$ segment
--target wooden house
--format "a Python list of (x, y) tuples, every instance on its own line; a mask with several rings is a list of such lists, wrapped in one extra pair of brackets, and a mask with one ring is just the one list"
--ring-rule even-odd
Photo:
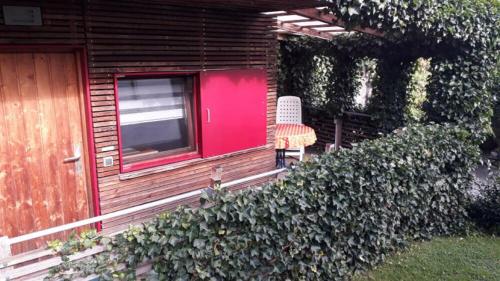
[[(276, 96), (276, 20), (261, 12), (315, 6), (317, 1), (254, 0), (250, 1), (209, 0), (194, 1), (143, 0), (0, 0), (0, 236), (12, 237), (98, 215), (116, 211), (208, 187), (213, 169), (223, 168), (222, 181), (228, 181), (275, 169), (274, 137)], [(159, 211), (196, 200), (189, 198), (170, 205), (103, 222), (100, 226), (104, 232), (113, 232), (150, 217)], [(61, 236), (50, 236), (45, 239), (22, 243), (14, 251), (26, 251), (43, 245), (47, 241)]]

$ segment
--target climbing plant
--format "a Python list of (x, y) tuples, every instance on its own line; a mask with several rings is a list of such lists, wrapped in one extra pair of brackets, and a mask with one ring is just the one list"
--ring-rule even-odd
[(427, 98), (427, 88), (429, 76), (429, 60), (421, 58), (414, 60), (402, 60), (400, 59), (392, 60), (389, 56), (379, 60), (376, 70), (378, 74), (374, 83), (374, 91), (369, 106), (369, 112), (378, 122), (379, 129), (386, 132), (390, 131), (413, 122), (423, 121), (425, 116), (423, 109), (423, 104)]
[(406, 93), (411, 79), (411, 63), (407, 61), (403, 61), (387, 59), (380, 59), (377, 68), (378, 75), (374, 82), (373, 96), (370, 101), (369, 107), (369, 111), (375, 118), (379, 122), (378, 127), (383, 131), (388, 132), (404, 125), (404, 112), (407, 97)]
[[(431, 73), (428, 89), (428, 103), (426, 108), (429, 121), (442, 122), (452, 122), (467, 128), (472, 133), (472, 137), (478, 141), (482, 140), (488, 131), (492, 114), (492, 94), (488, 87), (493, 79), (493, 71), (499, 59), (499, 1), (477, 0), (447, 0), (441, 1), (421, 0), (417, 1), (375, 0), (330, 0), (331, 5), (327, 8), (348, 28), (369, 28), (377, 35), (383, 35), (384, 41), (379, 40), (380, 46), (372, 55), (377, 56), (387, 54), (389, 59), (403, 63), (409, 59), (413, 61), (419, 57), (432, 58)], [(404, 100), (398, 91), (388, 92), (388, 88), (383, 84), (377, 90), (386, 97), (385, 100)], [(387, 122), (395, 121), (398, 126), (400, 115), (391, 119), (382, 119)], [(390, 105), (398, 113), (399, 101)], [(395, 78), (407, 79), (406, 74)], [(389, 71), (394, 69), (379, 67)]]
[[(480, 142), (490, 130), (492, 111), (492, 84), (498, 72), (493, 71), (499, 60), (499, 1), (476, 0), (440, 1), (423, 0), (413, 1), (369, 0), (331, 0), (327, 11), (332, 12), (342, 25), (349, 29), (363, 29), (372, 34), (360, 34), (335, 37), (332, 41), (305, 39), (296, 39), (286, 43), (288, 47), (299, 46), (311, 54), (320, 54), (327, 57), (332, 63), (326, 66), (332, 68), (322, 72), (331, 74), (328, 85), (322, 87), (325, 103), (331, 102), (329, 109), (338, 114), (343, 110), (352, 108), (353, 96), (357, 92), (356, 77), (352, 71), (360, 59), (368, 57), (378, 59), (377, 78), (374, 84), (371, 110), (379, 122), (387, 130), (399, 127), (412, 120), (404, 115), (414, 98), (408, 94), (412, 89), (414, 77), (412, 67), (419, 58), (431, 59), (428, 81), (425, 89), (427, 101), (424, 107), (425, 113), (421, 113), (420, 121), (451, 122), (467, 128), (472, 133), (471, 137)], [(306, 73), (311, 64), (300, 65), (296, 64), (291, 67), (292, 71)], [(300, 89), (301, 79), (294, 79), (295, 89)], [(307, 60), (307, 56), (294, 56), (295, 60)], [(306, 91), (307, 95), (314, 95), (316, 91)]]
[(350, 56), (344, 52), (338, 52), (329, 45), (329, 43), (322, 40), (312, 38), (296, 37), (281, 43), (280, 62), (281, 60), (278, 79), (278, 91), (279, 95), (292, 95), (301, 97), (303, 103), (306, 107), (328, 111), (333, 115), (337, 115), (344, 111), (351, 110), (354, 105), (354, 97), (352, 93), (357, 92), (360, 86), (359, 58)]
[(360, 60), (359, 66), (359, 70), (358, 68), (361, 86), (357, 96), (355, 97), (356, 101), (355, 110), (361, 112), (366, 110), (368, 101), (373, 93), (373, 83), (377, 76), (377, 68), (378, 60), (376, 59), (365, 57)]
[(427, 87), (430, 74), (430, 60), (421, 58), (420, 58), (413, 62), (411, 79), (407, 91), (407, 100), (405, 110), (405, 121), (408, 123), (421, 121), (425, 119), (425, 113), (423, 110), (423, 105), (427, 98)]
[(322, 55), (318, 52), (307, 42), (292, 39), (288, 41), (282, 41), (280, 47), (280, 57), (278, 83), (278, 93), (281, 95), (292, 95), (301, 97), (303, 104), (310, 107), (323, 108), (327, 101), (328, 73), (332, 65), (332, 59)]

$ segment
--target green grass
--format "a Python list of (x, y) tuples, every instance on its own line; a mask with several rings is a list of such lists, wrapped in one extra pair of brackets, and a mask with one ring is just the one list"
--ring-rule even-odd
[(353, 281), (415, 281), (419, 280), (430, 281), (436, 280), (443, 281), (480, 281), (487, 280), (496, 281), (500, 280), (500, 238), (478, 235), (462, 238), (458, 237), (442, 238), (437, 238), (427, 242), (415, 243), (408, 249), (389, 258), (383, 264), (369, 272), (355, 277)]

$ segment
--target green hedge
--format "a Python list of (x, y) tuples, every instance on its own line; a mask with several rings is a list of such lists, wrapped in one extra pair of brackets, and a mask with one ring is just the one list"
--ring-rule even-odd
[[(77, 266), (68, 262), (52, 272), (73, 268), (88, 272), (97, 271), (105, 278), (134, 279), (133, 267), (145, 259), (153, 260), (154, 278), (162, 280), (345, 280), (356, 271), (368, 268), (383, 261), (387, 254), (404, 246), (408, 241), (463, 231), (466, 220), (466, 191), (472, 180), (472, 172), (479, 155), (477, 148), (465, 142), (468, 137), (465, 131), (446, 125), (417, 126), (399, 130), (386, 138), (361, 143), (351, 150), (341, 150), (301, 164), (283, 181), (265, 186), (260, 190), (247, 190), (240, 193), (228, 193), (221, 191), (203, 197), (204, 207), (196, 209), (184, 208), (161, 215), (150, 223), (130, 229), (110, 244), (109, 239), (102, 240), (110, 249), (106, 257), (93, 259)], [(129, 268), (127, 272), (113, 272), (113, 264), (124, 260)], [(83, 244), (92, 244), (84, 241), (63, 246), (67, 253), (69, 248), (81, 249)], [(107, 258), (111, 253), (118, 256), (112, 259)], [(99, 264), (98, 260), (105, 261), (105, 265)]]

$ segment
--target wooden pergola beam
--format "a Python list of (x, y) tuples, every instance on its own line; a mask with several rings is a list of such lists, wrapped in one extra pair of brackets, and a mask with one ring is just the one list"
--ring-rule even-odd
[(320, 32), (310, 28), (304, 27), (299, 26), (291, 23), (283, 22), (278, 21), (278, 28), (294, 34), (301, 34), (328, 40), (330, 40), (334, 37), (331, 33)]
[(282, 22), (291, 23), (295, 24), (296, 23), (301, 23), (314, 21), (316, 20), (312, 20), (308, 18), (304, 19), (292, 20), (282, 20)]
[(350, 31), (343, 29), (345, 30), (334, 30), (322, 31), (320, 32), (335, 33), (346, 33), (350, 32)]
[(329, 26), (324, 23), (321, 24), (317, 24), (305, 25), (300, 25), (298, 26), (309, 28), (324, 27), (325, 27)]
[[(345, 27), (345, 23), (341, 20), (336, 18), (335, 16), (330, 13), (325, 13), (318, 9), (314, 8), (310, 8), (306, 9), (302, 9), (294, 10), (289, 11), (289, 13), (305, 17), (330, 24), (334, 24), (341, 27)], [(372, 35), (380, 37), (384, 37), (384, 34), (375, 29), (369, 28), (365, 28), (357, 27), (352, 29), (353, 30)]]
[(319, 31), (323, 31), (321, 32), (328, 31), (345, 31), (345, 28), (338, 26), (334, 26), (328, 25), (326, 26), (319, 27), (315, 28)]

